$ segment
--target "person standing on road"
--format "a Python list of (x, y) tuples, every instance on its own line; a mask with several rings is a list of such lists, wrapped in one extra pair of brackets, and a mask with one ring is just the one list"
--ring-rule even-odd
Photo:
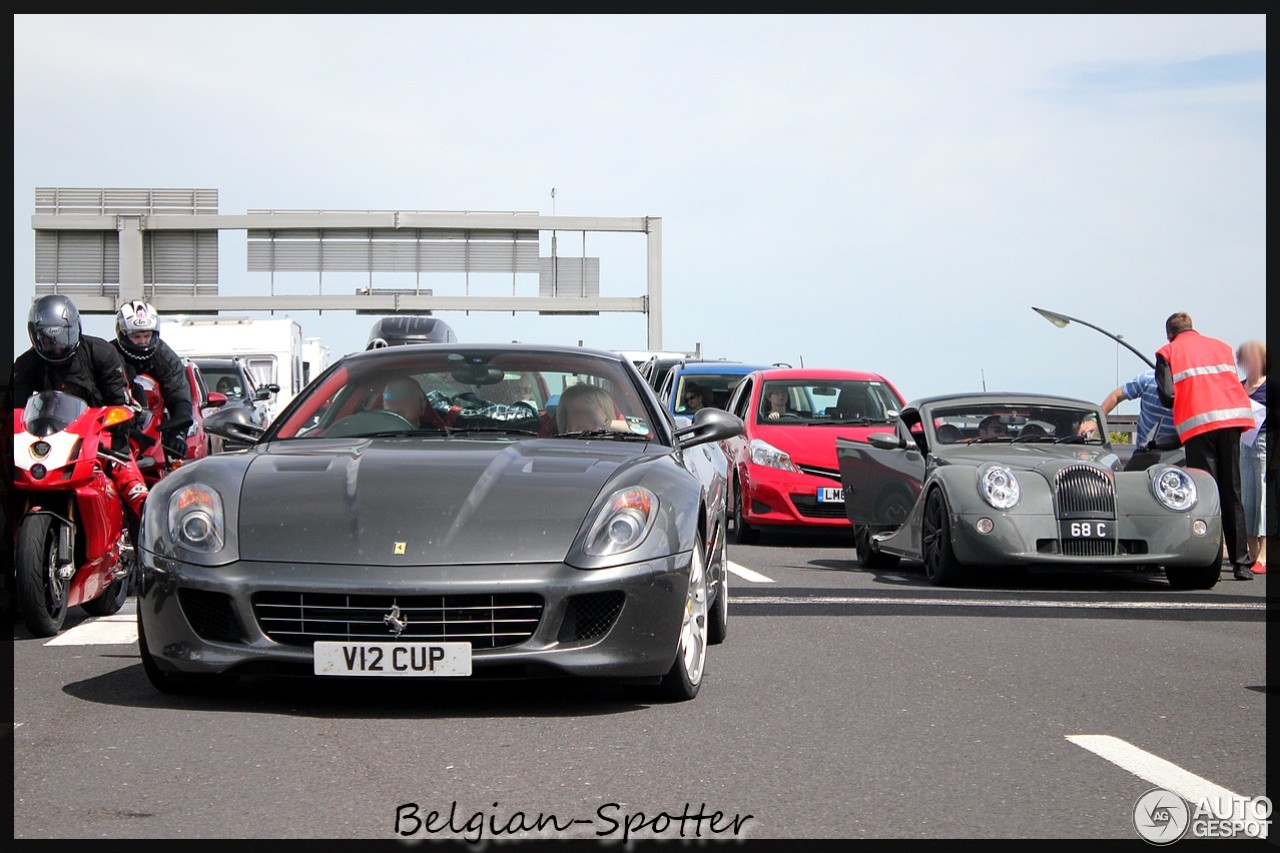
[(1268, 364), (1266, 346), (1262, 341), (1252, 340), (1244, 343), (1237, 349), (1237, 363), (1245, 371), (1244, 389), (1255, 405), (1257, 428), (1244, 432), (1241, 450), (1241, 484), (1247, 541), (1254, 574), (1265, 574), (1266, 535), (1267, 435), (1266, 397)]
[(1251, 580), (1253, 575), (1247, 543), (1240, 479), (1241, 433), (1256, 426), (1249, 398), (1237, 375), (1233, 350), (1225, 342), (1199, 334), (1194, 330), (1191, 317), (1182, 311), (1171, 315), (1165, 325), (1168, 343), (1157, 352), (1156, 378), (1161, 401), (1172, 409), (1175, 428), (1185, 448), (1187, 466), (1207, 470), (1217, 483), (1228, 556), (1236, 580)]

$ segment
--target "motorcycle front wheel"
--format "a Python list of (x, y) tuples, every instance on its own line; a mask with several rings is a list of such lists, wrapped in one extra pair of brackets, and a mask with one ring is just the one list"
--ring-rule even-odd
[(70, 579), (64, 580), (58, 576), (57, 553), (58, 522), (48, 515), (34, 514), (25, 517), (20, 524), (15, 557), (19, 609), (27, 629), (35, 636), (44, 637), (56, 635), (64, 623), (68, 608), (67, 603)]

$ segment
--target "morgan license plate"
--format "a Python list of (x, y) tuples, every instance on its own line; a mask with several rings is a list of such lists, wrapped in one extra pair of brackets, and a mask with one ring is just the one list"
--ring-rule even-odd
[(472, 674), (471, 644), (466, 642), (373, 642), (361, 643), (318, 641), (314, 645), (314, 673), (318, 675), (339, 676), (400, 676), (419, 677), (442, 676), (468, 676)]
[(843, 488), (819, 488), (817, 491), (816, 500), (820, 503), (845, 503), (845, 492)]
[(1109, 539), (1114, 537), (1114, 521), (1060, 521), (1060, 535), (1062, 539)]

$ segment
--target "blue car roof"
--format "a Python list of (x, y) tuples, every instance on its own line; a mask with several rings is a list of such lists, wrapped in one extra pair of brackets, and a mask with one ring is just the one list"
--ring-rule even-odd
[(700, 362), (672, 368), (682, 374), (703, 375), (713, 374), (718, 375), (743, 375), (760, 370), (770, 369), (769, 365), (755, 365), (732, 362)]

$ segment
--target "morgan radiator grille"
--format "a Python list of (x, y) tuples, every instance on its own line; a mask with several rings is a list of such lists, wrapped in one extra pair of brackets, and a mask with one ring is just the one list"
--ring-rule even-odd
[(1064, 519), (1077, 518), (1116, 518), (1115, 486), (1113, 478), (1100, 469), (1086, 465), (1071, 465), (1061, 469), (1054, 478), (1059, 517)]
[(264, 635), (278, 643), (309, 646), (317, 641), (352, 640), (465, 641), (477, 650), (513, 646), (530, 639), (538, 625), (545, 605), (540, 595), (529, 593), (434, 595), (406, 596), (328, 593), (270, 592), (255, 593), (252, 599), (254, 615)]
[(1062, 553), (1067, 556), (1082, 557), (1110, 557), (1116, 555), (1116, 541), (1109, 539), (1093, 539), (1069, 538), (1062, 541)]

